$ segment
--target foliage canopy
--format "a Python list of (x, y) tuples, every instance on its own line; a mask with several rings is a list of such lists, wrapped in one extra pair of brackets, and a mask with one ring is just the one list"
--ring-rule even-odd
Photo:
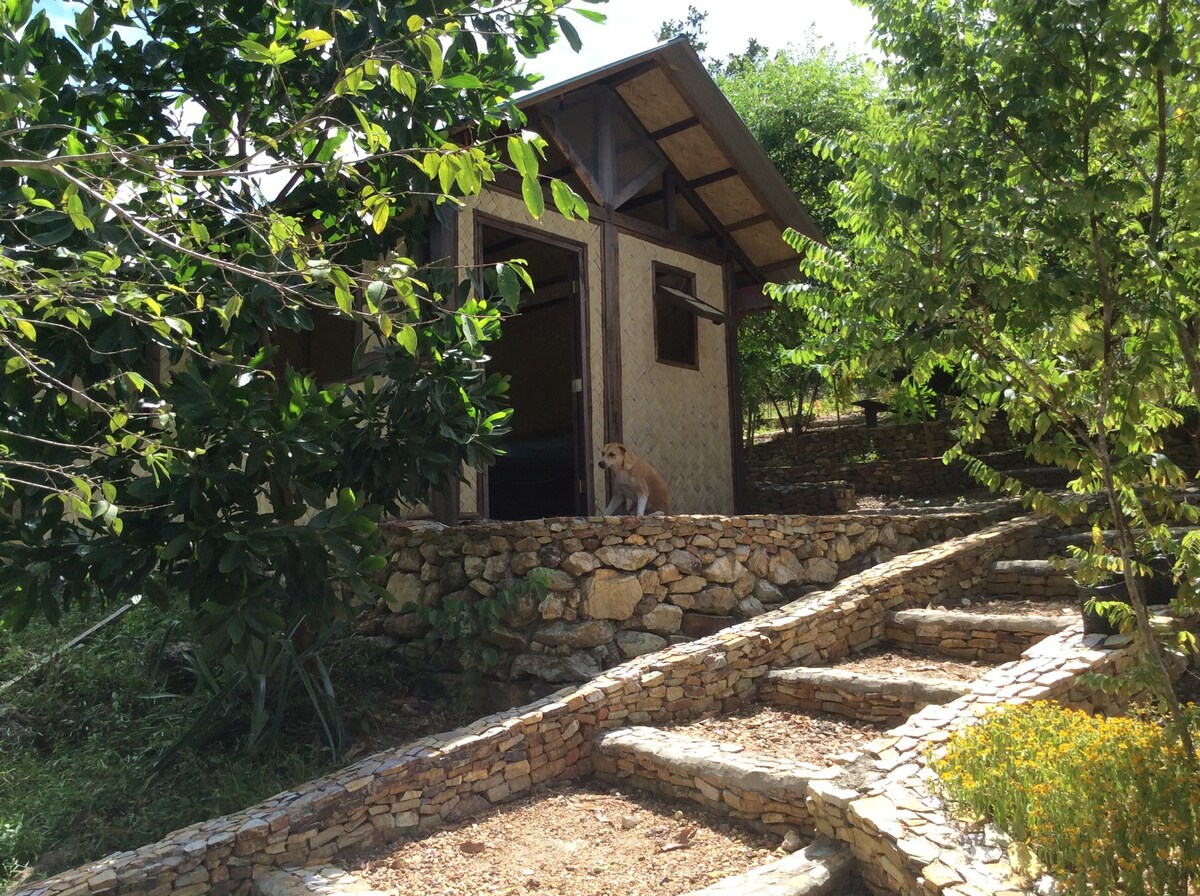
[[(162, 605), (185, 595), (214, 691), (247, 693), (260, 711), (298, 679), (320, 705), (328, 703), (323, 670), (306, 659), (307, 632), (322, 633), (359, 598), (374, 594), (378, 513), (429, 497), (463, 467), (490, 462), (509, 414), (501, 405), (506, 383), (483, 369), (485, 347), (526, 278), (518, 263), (480, 271), (454, 269), (432, 239), (446, 211), (508, 166), (521, 172), (531, 213), (545, 208), (537, 165), (541, 139), (525, 131), (511, 96), (532, 84), (519, 60), (544, 51), (560, 32), (578, 41), (561, 5), (547, 0), (334, 3), (316, 0), (200, 4), (178, 0), (76, 3), (73, 20), (58, 28), (28, 0), (9, 0), (0, 10), (0, 365), (0, 614), (15, 625), (99, 596), (105, 603), (138, 595)], [(340, 339), (347, 362), (332, 371), (316, 362)], [(568, 215), (582, 204), (559, 184), (552, 196)]]
[[(878, 41), (887, 56), (888, 102), (872, 113), (869, 130), (822, 144), (821, 153), (845, 166), (834, 217), (850, 237), (843, 251), (790, 238), (807, 252), (804, 267), (820, 288), (789, 286), (777, 291), (805, 308), (834, 340), (883, 366), (902, 353), (919, 383), (947, 361), (956, 368), (965, 398), (957, 404), (965, 444), (997, 413), (1032, 440), (1038, 457), (1075, 471), (1074, 490), (1104, 496), (1104, 511), (1095, 516), (1095, 549), (1084, 559), (1125, 575), (1135, 594), (1137, 566), (1157, 551), (1171, 555), (1184, 602), (1194, 603), (1200, 564), (1196, 532), (1173, 544), (1167, 522), (1195, 522), (1195, 509), (1172, 498), (1196, 467), (1193, 456), (1182, 469), (1163, 452), (1165, 436), (1200, 405), (1197, 349), (1200, 216), (1195, 187), (1200, 169), (1200, 34), (1190, 6), (1170, 0), (974, 0), (927, 3), (910, 0), (875, 0)], [(1139, 630), (1150, 655), (1158, 659), (1144, 608), (1135, 600)], [(974, 468), (989, 485), (1022, 490), (975, 460)], [(1156, 684), (1167, 691), (1156, 660)]]

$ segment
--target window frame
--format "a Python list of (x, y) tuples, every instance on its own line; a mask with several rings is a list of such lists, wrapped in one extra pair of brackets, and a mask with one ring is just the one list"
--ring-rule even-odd
[[(659, 286), (670, 286), (695, 296), (696, 273), (655, 261), (652, 266), (653, 284), (652, 302), (655, 362), (663, 365), (698, 371), (700, 367), (699, 315), (695, 310), (671, 295), (661, 290)], [(691, 361), (684, 360), (674, 357), (663, 357), (663, 335), (660, 328), (660, 308), (664, 306), (668, 306), (687, 316), (690, 329)], [(681, 281), (681, 285), (662, 282), (666, 277)]]

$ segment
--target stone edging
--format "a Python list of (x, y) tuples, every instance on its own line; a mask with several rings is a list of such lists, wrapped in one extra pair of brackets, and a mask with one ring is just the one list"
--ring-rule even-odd
[(972, 683), (917, 675), (899, 678), (815, 667), (798, 667), (769, 672), (760, 683), (758, 697), (760, 701), (796, 708), (803, 711), (833, 713), (861, 721), (876, 723), (890, 721), (901, 723), (915, 711), (927, 705), (949, 702), (969, 692)]
[(719, 815), (730, 817), (758, 829), (772, 830), (782, 835), (794, 827), (811, 836), (816, 828), (805, 804), (805, 794), (810, 780), (834, 777), (838, 770), (761, 755), (752, 751), (730, 751), (723, 745), (652, 727), (631, 726), (600, 734), (595, 741), (593, 772), (601, 780), (626, 782), (632, 780), (639, 788), (694, 802)]
[[(567, 688), (528, 706), (484, 718), (458, 731), (419, 740), (398, 749), (382, 752), (247, 809), (176, 831), (162, 840), (21, 888), (9, 896), (78, 896), (127, 893), (142, 896), (191, 896), (249, 892), (251, 881), (278, 867), (326, 863), (343, 850), (386, 842), (413, 830), (456, 820), (550, 779), (577, 777), (592, 772), (592, 742), (596, 734), (618, 726), (684, 718), (738, 705), (753, 695), (758, 679), (773, 667), (823, 664), (883, 638), (889, 611), (928, 604), (984, 585), (989, 564), (1039, 529), (1036, 520), (1007, 521), (951, 542), (919, 550), (838, 582), (831, 589), (705, 638), (634, 659), (580, 686)], [(882, 869), (876, 879), (890, 882), (892, 866), (902, 871), (902, 883), (916, 879), (904, 846), (913, 838), (907, 830), (885, 849), (862, 848), (859, 841), (872, 817), (862, 795), (839, 781), (808, 784), (817, 825), (846, 834), (865, 870)], [(901, 728), (893, 744), (873, 756), (883, 777), (905, 787), (900, 769), (920, 770), (917, 758), (928, 735), (942, 737), (951, 715), (931, 715), (932, 706)], [(1092, 661), (1071, 660), (1064, 668), (1052, 658), (1041, 660), (1060, 689)], [(843, 796), (850, 809), (839, 823), (825, 821), (827, 811)], [(1014, 698), (1029, 699), (1021, 681), (1012, 682)], [(969, 701), (997, 701), (977, 689)], [(1046, 691), (1036, 675), (1029, 694)], [(891, 892), (925, 893), (904, 885)], [(1047, 640), (1070, 644), (1061, 635)]]
[(907, 609), (888, 614), (886, 634), (888, 640), (912, 649), (923, 650), (959, 659), (1004, 662), (1016, 659), (1029, 647), (1048, 635), (1065, 630), (1073, 624), (1074, 618), (1035, 617), (1000, 614), (985, 615), (960, 611), (936, 609)]

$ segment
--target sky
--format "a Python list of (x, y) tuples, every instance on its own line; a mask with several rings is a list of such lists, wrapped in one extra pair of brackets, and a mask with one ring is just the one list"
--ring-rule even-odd
[[(562, 38), (549, 52), (526, 62), (528, 68), (546, 75), (541, 85), (545, 87), (653, 47), (658, 29), (665, 20), (685, 20), (689, 4), (706, 13), (705, 28), (709, 56), (719, 59), (743, 50), (752, 37), (772, 51), (806, 43), (810, 32), (818, 44), (830, 44), (845, 52), (876, 55), (868, 43), (873, 20), (870, 12), (848, 0), (653, 0), (611, 0), (595, 3), (572, 0), (572, 5), (606, 14), (607, 20), (602, 26), (565, 10), (584, 43), (578, 54)], [(79, 7), (56, 0), (36, 0), (35, 7), (46, 9), (55, 25), (72, 19)]]
[[(773, 51), (791, 44), (804, 45), (810, 28), (818, 44), (831, 44), (844, 52), (870, 53), (869, 36), (873, 21), (871, 13), (847, 0), (690, 0), (692, 6), (708, 14), (705, 25), (709, 56), (720, 59), (743, 50), (752, 37)], [(605, 13), (609, 20), (600, 26), (567, 11), (567, 15), (583, 40), (582, 52), (576, 53), (562, 40), (550, 52), (527, 62), (528, 69), (546, 74), (545, 86), (602, 66), (654, 46), (657, 29), (666, 20), (685, 20), (689, 0), (612, 0), (594, 5), (575, 0), (572, 5)]]

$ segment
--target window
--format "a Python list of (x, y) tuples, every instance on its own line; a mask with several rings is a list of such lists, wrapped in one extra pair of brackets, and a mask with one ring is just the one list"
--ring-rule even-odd
[(695, 287), (694, 274), (656, 265), (654, 271), (655, 286), (654, 297), (654, 326), (657, 361), (665, 363), (698, 369), (698, 315), (685, 298), (694, 295)]
[(305, 330), (275, 329), (270, 334), (272, 342), (280, 348), (275, 362), (280, 372), (287, 363), (300, 372), (311, 374), (320, 386), (349, 380), (354, 375), (353, 360), (358, 343), (358, 326), (355, 321), (341, 318), (321, 309), (311, 309), (308, 313), (312, 321), (312, 327)]

